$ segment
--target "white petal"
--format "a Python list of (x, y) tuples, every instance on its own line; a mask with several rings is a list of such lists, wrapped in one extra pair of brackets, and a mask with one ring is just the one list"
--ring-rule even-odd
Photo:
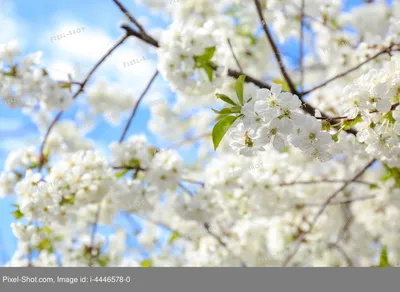
[(281, 93), (282, 89), (282, 85), (280, 84), (272, 84), (271, 88), (271, 92), (276, 96), (277, 96)]
[(400, 122), (396, 122), (394, 126), (394, 132), (398, 135), (400, 135)]
[(319, 153), (318, 158), (319, 161), (321, 162), (325, 162), (329, 161), (333, 159), (333, 155), (327, 152), (321, 152), (323, 153)]
[(384, 113), (388, 112), (391, 108), (391, 104), (389, 100), (385, 99), (382, 99), (376, 103), (376, 107), (379, 112), (383, 112)]
[(264, 88), (257, 91), (257, 100), (266, 100), (270, 94), (272, 92), (269, 90)]
[(283, 139), (280, 135), (275, 135), (273, 139), (273, 145), (276, 150), (280, 152), (282, 152), (285, 148), (285, 143)]

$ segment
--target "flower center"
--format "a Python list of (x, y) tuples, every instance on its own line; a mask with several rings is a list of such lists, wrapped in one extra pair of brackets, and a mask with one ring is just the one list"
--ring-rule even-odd
[(252, 139), (248, 136), (248, 132), (246, 130), (245, 135), (245, 145), (248, 147), (253, 147), (254, 143)]

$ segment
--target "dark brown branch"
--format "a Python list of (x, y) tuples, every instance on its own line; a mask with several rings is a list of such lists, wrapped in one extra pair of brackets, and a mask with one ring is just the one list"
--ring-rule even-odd
[(157, 71), (156, 71), (150, 80), (145, 89), (137, 101), (134, 107), (130, 116), (123, 132), (119, 141), (119, 143), (123, 142), (124, 139), (130, 126), (133, 119), (141, 102), (150, 88), (153, 83), (159, 72)]
[(273, 39), (266, 22), (262, 13), (262, 8), (260, 3), (259, 0), (254, 0), (256, 7), (258, 15), (262, 24), (263, 29), (272, 48), (276, 59), (279, 65), (280, 70), (292, 93), (298, 95), (299, 95), (294, 84), (291, 79), (287, 72), (284, 64), (281, 58), (281, 55)]
[(147, 35), (148, 34), (145, 35), (131, 28), (130, 26), (126, 25), (121, 25), (121, 28), (124, 29), (129, 36), (134, 36), (151, 45), (157, 48), (159, 47), (159, 45), (158, 41)]
[[(81, 92), (83, 92), (86, 85), (89, 80), (94, 73), (103, 62), (111, 55), (113, 51), (117, 48), (129, 37), (128, 35), (124, 35), (111, 49), (107, 51), (105, 55), (96, 63), (92, 69), (87, 75), (83, 82), (81, 84), (80, 82), (80, 87), (78, 91), (74, 94), (73, 99), (76, 99)], [(42, 168), (45, 161), (44, 152), (44, 148), (48, 138), (52, 129), (61, 117), (64, 111), (60, 111), (56, 116), (50, 125), (46, 132), (40, 148), (40, 154), (38, 170), (40, 172)]]
[(128, 18), (131, 22), (135, 24), (142, 33), (145, 33), (145, 31), (142, 25), (135, 19), (130, 12), (128, 12), (126, 8), (117, 0), (113, 0), (114, 2), (119, 8)]
[(312, 231), (318, 220), (323, 213), (327, 207), (337, 195), (341, 193), (350, 183), (359, 179), (365, 172), (365, 171), (377, 160), (373, 159), (361, 170), (351, 179), (345, 183), (328, 197), (321, 207), (318, 212), (313, 219), (308, 230), (299, 236), (294, 244), (293, 250), (289, 254), (284, 260), (282, 264), (282, 266), (287, 266), (291, 260), (296, 254), (300, 247), (305, 237)]

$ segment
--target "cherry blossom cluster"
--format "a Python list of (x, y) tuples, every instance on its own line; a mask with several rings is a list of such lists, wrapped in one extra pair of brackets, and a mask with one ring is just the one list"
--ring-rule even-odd
[(398, 56), (392, 58), (391, 65), (383, 69), (372, 69), (367, 73), (358, 78), (350, 85), (346, 86), (342, 99), (341, 108), (341, 113), (349, 118), (358, 122), (356, 126), (359, 131), (357, 135), (358, 142), (366, 144), (365, 151), (370, 155), (388, 162), (390, 166), (400, 166), (399, 161), (399, 149), (398, 149), (400, 130), (400, 108), (398, 108), (400, 87), (400, 74)]
[(6, 44), (0, 44), (0, 64), (3, 63), (0, 67), (0, 95), (4, 103), (11, 108), (22, 107), (32, 109), (39, 104), (42, 109), (46, 111), (57, 110), (64, 110), (69, 107), (72, 103), (73, 98), (68, 86), (63, 85), (52, 79), (46, 71), (38, 66), (40, 63), (41, 53), (30, 54), (21, 60), (18, 58), (21, 54), (18, 45), (14, 40)]
[(258, 89), (257, 91), (247, 92), (245, 99), (246, 101), (241, 108), (239, 117), (236, 121), (229, 133), (230, 139), (229, 144), (236, 153), (247, 156), (255, 155), (261, 151), (265, 151), (265, 146), (271, 143), (277, 151), (282, 152), (288, 146), (293, 146), (299, 149), (305, 154), (310, 157), (319, 159), (321, 161), (327, 161), (333, 157), (329, 152), (330, 146), (333, 142), (331, 135), (327, 132), (322, 130), (322, 122), (314, 117), (305, 115), (301, 109), (301, 102), (299, 97), (288, 92), (282, 92), (282, 85), (278, 84), (272, 84), (271, 90), (267, 89)]
[(170, 82), (172, 90), (181, 92), (192, 95), (205, 95), (213, 92), (216, 86), (220, 81), (222, 72), (213, 70), (216, 66), (214, 60), (214, 56), (216, 48), (216, 42), (209, 31), (204, 28), (199, 28), (192, 26), (183, 26), (175, 21), (168, 30), (163, 33), (161, 40), (161, 45), (158, 54), (159, 59), (158, 68), (165, 79)]
[[(306, 2), (304, 46), (311, 48), (303, 59), (304, 74), (286, 67), (287, 73), (296, 86), (301, 73), (304, 80), (301, 97), (316, 109), (314, 117), (303, 112), (301, 99), (278, 84), (284, 84), (272, 48), (279, 50), (285, 64), (295, 50), (285, 51), (286, 45), (277, 44), (300, 36), (301, 1), (280, 0), (260, 1), (262, 13), (276, 43), (274, 48), (260, 29), (261, 23), (252, 1), (226, 0), (188, 0), (182, 1), (140, 0), (152, 8), (167, 11), (173, 19), (172, 25), (159, 33), (148, 32), (158, 43), (158, 69), (167, 82), (168, 91), (146, 94), (144, 103), (157, 95), (153, 102), (149, 103), (151, 119), (146, 126), (134, 118), (136, 129), (143, 130), (147, 126), (163, 149), (152, 146), (144, 135), (129, 136), (125, 130), (119, 142), (109, 142), (109, 156), (96, 152), (104, 148), (85, 136), (89, 127), (81, 121), (102, 113), (114, 124), (122, 120), (123, 113), (135, 106), (134, 98), (116, 83), (111, 85), (92, 76), (82, 92), (84, 102), (77, 103), (78, 113), (74, 120), (62, 119), (53, 126), (40, 152), (37, 144), (14, 150), (9, 154), (0, 175), (0, 196), (15, 195), (13, 233), (18, 240), (18, 247), (6, 266), (135, 266), (142, 267), (241, 266), (258, 267), (283, 265), (298, 241), (301, 245), (289, 264), (295, 266), (398, 266), (400, 262), (400, 239), (398, 224), (400, 217), (400, 106), (400, 100), (399, 25), (395, 20), (400, 14), (400, 1), (393, 1), (393, 8), (379, 0), (357, 7), (349, 13), (343, 11), (340, 1), (319, 0)], [(69, 83), (55, 82), (39, 65), (39, 53), (22, 58), (17, 45), (12, 42), (0, 47), (0, 98), (11, 108), (19, 107), (37, 124), (42, 136), (48, 128), (52, 109), (66, 109), (72, 100)], [(183, 147), (192, 145), (190, 160)], [(260, 83), (271, 84), (270, 89), (260, 89)], [(387, 252), (388, 262), (378, 261)], [(169, 88), (177, 94), (172, 102)], [(106, 235), (100, 227), (114, 230)], [(150, 38), (142, 35), (143, 45)]]
[(149, 145), (145, 136), (139, 135), (141, 136), (131, 136), (128, 140), (121, 143), (112, 143), (110, 146), (112, 153), (111, 160), (111, 164), (116, 167), (123, 168), (141, 170), (145, 172), (144, 180), (159, 190), (172, 189), (176, 188), (183, 171), (183, 160), (176, 151), (171, 150), (159, 151), (155, 148)]
[(95, 152), (82, 150), (72, 154), (66, 155), (52, 167), (50, 173), (45, 177), (43, 182), (40, 174), (28, 171), (23, 179), (17, 183), (15, 190), (21, 211), (29, 221), (38, 221), (47, 222), (54, 221), (63, 222), (75, 213), (77, 209), (88, 204), (100, 202), (108, 193), (115, 181), (112, 169), (108, 165), (105, 159)]

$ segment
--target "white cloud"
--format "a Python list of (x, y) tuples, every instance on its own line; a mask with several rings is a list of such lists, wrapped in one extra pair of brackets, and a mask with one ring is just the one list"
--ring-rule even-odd
[(0, 43), (6, 43), (12, 40), (16, 39), (22, 48), (25, 45), (26, 39), (23, 38), (25, 34), (24, 33), (26, 27), (23, 19), (19, 19), (15, 17), (14, 12), (14, 3), (10, 0), (0, 0)]

